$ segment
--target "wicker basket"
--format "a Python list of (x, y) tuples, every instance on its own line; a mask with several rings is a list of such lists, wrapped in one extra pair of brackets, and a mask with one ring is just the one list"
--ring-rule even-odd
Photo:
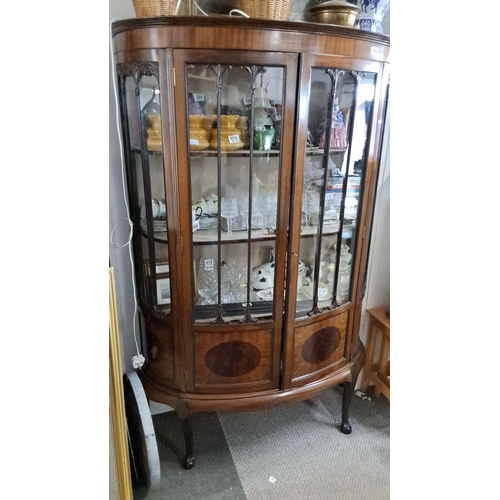
[(241, 0), (240, 9), (244, 12), (251, 18), (255, 18), (279, 20), (288, 20), (290, 13), (292, 4), (292, 0)]
[[(132, 0), (137, 17), (173, 16), (174, 15), (178, 0)], [(177, 15), (182, 15), (184, 10), (184, 0), (181, 0)]]

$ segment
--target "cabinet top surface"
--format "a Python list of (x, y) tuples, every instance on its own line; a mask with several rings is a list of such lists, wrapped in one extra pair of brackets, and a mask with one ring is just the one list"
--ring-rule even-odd
[(241, 18), (231, 16), (215, 15), (213, 16), (166, 16), (142, 18), (134, 18), (116, 21), (112, 23), (112, 35), (114, 36), (122, 32), (137, 29), (171, 27), (179, 27), (194, 28), (199, 27), (245, 29), (254, 29), (287, 32), (344, 37), (373, 42), (390, 46), (390, 36), (353, 28), (317, 23), (281, 21), (274, 20)]

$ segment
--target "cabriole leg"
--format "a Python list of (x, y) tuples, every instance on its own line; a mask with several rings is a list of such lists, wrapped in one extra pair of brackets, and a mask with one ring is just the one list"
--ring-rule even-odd
[(340, 429), (342, 433), (346, 434), (350, 434), (352, 432), (352, 428), (349, 422), (348, 418), (349, 410), (352, 398), (359, 374), (361, 369), (364, 364), (365, 360), (364, 353), (354, 366), (351, 373), (352, 379), (350, 382), (346, 382), (342, 384), (344, 392), (343, 394), (342, 409), (342, 420)]
[(185, 469), (189, 469), (193, 468), (195, 464), (195, 460), (193, 454), (193, 434), (192, 419), (192, 415), (186, 417), (181, 419), (182, 423), (183, 431), (185, 442), (186, 454), (182, 464)]
[(342, 420), (340, 428), (341, 432), (345, 434), (349, 434), (352, 432), (352, 428), (349, 422), (348, 417), (349, 409), (353, 394), (355, 385), (355, 381), (353, 382), (347, 382), (342, 384), (344, 392), (343, 391), (342, 412)]

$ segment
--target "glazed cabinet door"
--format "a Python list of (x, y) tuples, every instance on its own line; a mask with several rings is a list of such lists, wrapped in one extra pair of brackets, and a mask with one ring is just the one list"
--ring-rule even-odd
[(331, 57), (306, 55), (303, 59), (300, 93), (300, 111), (297, 147), (297, 165), (294, 181), (293, 215), (291, 224), (290, 281), (288, 285), (291, 294), (286, 314), (285, 387), (292, 387), (314, 381), (340, 368), (348, 362), (357, 341), (352, 337), (353, 313), (352, 297), (356, 296), (362, 241), (364, 233), (366, 200), (364, 195), (366, 184), (372, 182), (375, 150), (371, 135), (373, 131), (380, 101), (382, 64)]
[(186, 353), (188, 390), (195, 392), (252, 392), (279, 388), (283, 321), (286, 256), (287, 252), (298, 55), (294, 54), (229, 51), (174, 50), (176, 114), (182, 247), (179, 263), (183, 274), (181, 309)]
[(179, 297), (173, 291), (176, 285), (177, 273), (175, 266), (177, 224), (178, 216), (174, 182), (175, 150), (175, 137), (171, 128), (173, 117), (172, 107), (168, 104), (173, 98), (170, 52), (163, 50), (139, 50), (117, 56), (116, 70), (121, 119), (121, 135), (128, 195), (128, 207), (133, 225), (132, 241), (134, 256), (135, 279), (138, 300), (145, 323), (144, 327), (148, 350), (145, 354), (148, 362), (145, 369), (155, 373), (156, 378), (171, 387), (180, 387), (182, 378), (181, 366), (175, 361), (179, 355), (179, 339), (175, 332), (177, 323), (175, 318)]

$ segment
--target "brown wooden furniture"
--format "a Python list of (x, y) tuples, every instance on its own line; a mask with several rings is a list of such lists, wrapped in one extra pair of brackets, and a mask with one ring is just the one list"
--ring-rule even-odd
[[(190, 415), (199, 411), (257, 410), (283, 402), (307, 399), (334, 385), (344, 385), (341, 431), (351, 433), (348, 410), (356, 380), (366, 357), (358, 335), (375, 188), (388, 85), (389, 36), (329, 25), (232, 18), (225, 16), (132, 19), (114, 22), (112, 27), (130, 215), (134, 224), (133, 247), (137, 288), (141, 311), (146, 362), (139, 373), (148, 399), (174, 407), (184, 424), (187, 451), (184, 467), (194, 466)], [(238, 206), (232, 236), (226, 232), (232, 217), (221, 211), (223, 195), (237, 197)], [(238, 129), (228, 127), (225, 115), (238, 115)]]
[(361, 392), (365, 392), (370, 384), (374, 384), (374, 396), (378, 396), (382, 392), (390, 401), (390, 376), (389, 357), (390, 335), (390, 320), (386, 313), (387, 309), (385, 306), (366, 310), (368, 317), (366, 363), (362, 373), (362, 381), (360, 387)]

